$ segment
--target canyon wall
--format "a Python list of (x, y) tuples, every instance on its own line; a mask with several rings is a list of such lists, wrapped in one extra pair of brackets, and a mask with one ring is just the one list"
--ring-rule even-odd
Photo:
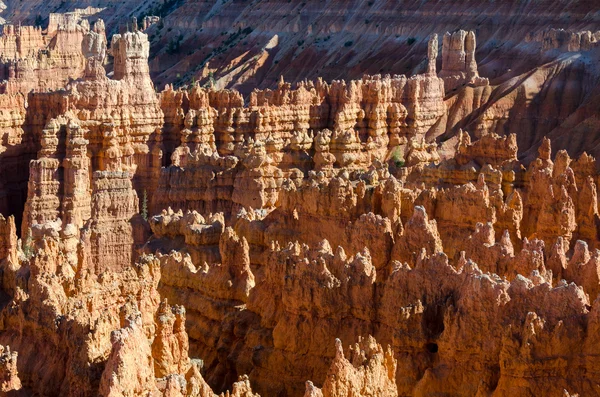
[[(595, 165), (588, 155), (573, 162), (563, 150), (551, 161), (550, 142), (546, 140), (535, 162), (526, 169), (517, 160), (515, 138), (490, 137), (472, 143), (464, 134), (457, 150), (462, 155), (434, 166), (422, 163), (391, 176), (387, 170), (349, 172), (344, 168), (335, 168), (332, 175), (310, 173), (308, 180), (284, 180), (275, 210), (241, 212), (232, 231), (224, 227), (222, 218), (203, 218), (200, 214), (166, 211), (150, 220), (154, 235), (144, 249), (159, 254), (166, 273), (157, 289), (171, 300), (187, 304), (190, 321), (190, 349), (205, 358), (208, 380), (216, 385), (228, 385), (238, 373), (248, 373), (254, 387), (265, 395), (301, 395), (306, 385), (294, 373), (310, 374), (311, 387), (323, 386), (330, 360), (337, 360), (332, 336), (336, 335), (346, 345), (365, 335), (374, 335), (379, 342), (389, 345), (398, 361), (394, 376), (399, 395), (427, 395), (444, 392), (460, 395), (515, 392), (519, 395), (549, 393), (544, 377), (551, 371), (562, 381), (550, 389), (558, 394), (564, 389), (585, 394), (593, 391), (573, 384), (586, 375), (568, 364), (558, 371), (554, 359), (570, 363), (571, 348), (586, 358), (589, 334), (598, 290), (594, 249), (598, 220)], [(568, 343), (566, 338), (558, 342), (563, 350), (553, 350), (548, 343), (563, 326), (580, 336)]]
[[(599, 30), (595, 3), (571, 0), (558, 3), (548, 0), (525, 3), (515, 0), (491, 1), (405, 1), (400, 7), (396, 1), (385, 0), (334, 2), (290, 2), (282, 0), (259, 0), (252, 4), (236, 2), (173, 0), (144, 4), (133, 0), (98, 0), (92, 5), (98, 9), (89, 19), (103, 18), (110, 34), (116, 33), (130, 22), (132, 16), (137, 17), (141, 28), (146, 17), (160, 16), (161, 22), (153, 25), (147, 32), (152, 38), (151, 68), (160, 88), (169, 83), (188, 84), (195, 80), (204, 83), (214, 78), (221, 88), (235, 88), (246, 94), (255, 88), (274, 88), (281, 75), (293, 83), (322, 76), (326, 81), (358, 79), (364, 74), (414, 74), (425, 72), (422, 56), (430, 33), (442, 34), (462, 29), (476, 32), (478, 44), (477, 57), (486, 61), (478, 70), (485, 77), (501, 77), (515, 72), (517, 64), (527, 64), (529, 71), (542, 60), (531, 56), (535, 51), (530, 45), (521, 45), (525, 38), (538, 36), (551, 29), (562, 29), (577, 32)], [(8, 1), (0, 17), (14, 24), (31, 25), (40, 20), (45, 28), (50, 24), (49, 14), (83, 11), (91, 4), (87, 1), (77, 0), (65, 4), (60, 0), (31, 0), (27, 2)]]
[[(221, 211), (233, 214), (241, 208), (273, 208), (284, 177), (303, 179), (310, 170), (325, 171), (343, 167), (350, 171), (366, 169), (375, 163), (384, 164), (389, 156), (389, 148), (405, 148), (411, 140), (421, 140), (438, 129), (445, 113), (443, 80), (434, 75), (367, 77), (357, 81), (325, 83), (321, 80), (300, 84), (295, 90), (282, 80), (277, 90), (253, 91), (246, 108), (242, 98), (234, 92), (209, 90), (196, 86), (189, 91), (173, 91), (170, 86), (160, 94), (168, 129), (164, 132), (167, 154), (172, 150), (171, 159), (173, 165), (162, 170), (153, 208), (197, 209), (204, 213)], [(214, 178), (201, 177), (212, 171)], [(181, 144), (172, 149), (178, 137)]]
[[(447, 136), (430, 135), (428, 139), (446, 140), (461, 128), (479, 136), (492, 132), (502, 135), (517, 133), (520, 153), (528, 162), (532, 161), (543, 136), (552, 133), (554, 149), (564, 148), (577, 157), (585, 150), (597, 156), (586, 143), (586, 136), (594, 132), (595, 93), (599, 76), (590, 60), (595, 57), (598, 26), (593, 3), (569, 1), (557, 5), (548, 1), (523, 4), (509, 0), (500, 2), (407, 2), (400, 7), (388, 0), (354, 1), (344, 5), (274, 1), (260, 1), (252, 6), (238, 2), (198, 2), (169, 0), (158, 4), (108, 0), (98, 1), (94, 9), (84, 2), (72, 2), (69, 7), (81, 7), (75, 11), (57, 0), (42, 2), (30, 0), (25, 8), (20, 2), (11, 2), (1, 14), (17, 28), (19, 23), (33, 23), (39, 16), (50, 38), (59, 22), (105, 19), (109, 35), (133, 27), (132, 16), (136, 17), (135, 25), (145, 29), (150, 41), (150, 69), (153, 80), (161, 90), (167, 84), (181, 87), (199, 82), (203, 86), (214, 84), (216, 88), (235, 88), (247, 98), (254, 89), (276, 89), (281, 76), (293, 84), (322, 77), (325, 81), (361, 79), (364, 74), (414, 75), (428, 72), (431, 62), (422, 62), (430, 34), (438, 33), (441, 51), (445, 44), (448, 50), (437, 62), (437, 68), (446, 82), (447, 105), (451, 108), (448, 117)], [(46, 40), (43, 32), (31, 33), (33, 47), (40, 46), (38, 35)], [(455, 86), (471, 82), (472, 89), (454, 91)], [(565, 131), (573, 131), (576, 139), (562, 141)], [(80, 63), (72, 75), (79, 75), (84, 64)], [(52, 84), (48, 78), (43, 85)]]
[[(73, 396), (275, 396), (517, 395), (597, 395), (600, 271), (598, 189), (595, 136), (583, 133), (594, 129), (596, 69), (587, 62), (597, 56), (595, 35), (545, 30), (525, 39), (544, 64), (522, 73), (526, 61), (516, 60), (515, 70), (500, 78), (478, 64), (475, 32), (459, 30), (440, 36), (431, 31), (421, 54), (422, 73), (410, 76), (378, 74), (343, 80), (306, 79), (253, 90), (246, 95), (223, 87), (223, 75), (203, 84), (155, 90), (150, 34), (190, 5), (165, 3), (173, 11), (141, 31), (132, 20), (108, 41), (104, 22), (98, 18), (91, 27), (86, 16), (106, 11), (91, 9), (66, 15), (50, 15), (48, 30), (7, 25), (1, 42), (11, 65), (35, 62), (25, 75), (9, 72), (0, 99), (0, 384), (1, 393)], [(216, 15), (231, 11), (229, 3), (214, 11)], [(369, 5), (382, 11), (383, 1)]]
[(76, 79), (83, 76), (86, 57), (94, 54), (106, 45), (106, 38), (104, 24), (100, 19), (91, 29), (88, 20), (67, 19), (59, 28), (50, 26), (46, 32), (42, 32), (41, 27), (5, 25), (0, 46), (0, 52), (2, 56), (0, 63), (0, 78), (4, 81), (0, 87), (0, 92), (11, 93), (27, 93), (31, 91), (41, 91), (56, 90), (62, 88), (72, 79)]

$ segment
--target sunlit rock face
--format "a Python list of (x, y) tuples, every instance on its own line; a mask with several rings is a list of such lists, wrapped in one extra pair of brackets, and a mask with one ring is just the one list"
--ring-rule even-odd
[[(213, 73), (211, 84), (169, 85), (158, 91), (151, 76), (157, 62), (152, 35), (189, 6), (187, 2), (164, 3), (164, 15), (122, 19), (117, 34), (114, 14), (105, 25), (101, 6), (48, 16), (48, 29), (6, 24), (0, 42), (2, 84), (0, 96), (0, 394), (80, 396), (290, 396), (323, 397), (374, 396), (597, 395), (600, 265), (596, 149), (595, 69), (588, 61), (597, 59), (597, 33), (543, 28), (522, 36), (518, 50), (477, 50), (475, 30), (440, 31), (433, 25), (420, 27), (422, 45), (414, 44), (423, 66), (416, 73), (356, 75), (350, 67), (344, 79), (285, 79), (267, 88), (243, 73), (227, 81), (255, 85), (251, 91), (224, 90), (226, 72)], [(513, 72), (490, 73), (490, 64), (501, 65), (514, 61)], [(512, 51), (535, 54), (537, 61), (509, 58)], [(283, 36), (269, 39), (267, 52), (285, 44)], [(112, 13), (133, 12), (127, 0)], [(293, 70), (294, 59), (279, 58)], [(234, 6), (223, 3), (215, 14)], [(377, 0), (368, 7), (385, 9)]]

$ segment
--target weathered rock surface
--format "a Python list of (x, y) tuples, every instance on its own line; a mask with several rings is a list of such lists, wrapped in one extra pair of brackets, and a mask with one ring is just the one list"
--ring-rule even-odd
[[(144, 20), (160, 14), (160, 23), (155, 23), (145, 30), (152, 37), (152, 68), (161, 88), (166, 83), (186, 84), (195, 79), (204, 83), (214, 79), (220, 88), (237, 88), (246, 94), (257, 88), (272, 88), (281, 75), (296, 82), (321, 76), (328, 81), (339, 79), (358, 79), (365, 73), (373, 74), (382, 73), (399, 74), (424, 72), (426, 67), (419, 54), (424, 53), (430, 33), (435, 32), (439, 35), (441, 48), (443, 34), (461, 29), (478, 32), (478, 59), (490, 56), (501, 60), (486, 63), (484, 77), (499, 76), (515, 70), (514, 64), (505, 61), (503, 54), (509, 53), (512, 61), (539, 65), (538, 50), (529, 45), (535, 37), (558, 37), (561, 44), (593, 42), (598, 26), (595, 3), (591, 2), (564, 1), (558, 8), (549, 0), (523, 4), (516, 0), (504, 0), (500, 2), (456, 1), (438, 2), (406, 1), (401, 8), (385, 0), (358, 1), (342, 4), (289, 2), (284, 0), (259, 0), (252, 5), (241, 2), (225, 2), (168, 1), (162, 4), (133, 1), (98, 0), (93, 5), (98, 8), (90, 18), (102, 17), (107, 23), (107, 31), (113, 33), (130, 23), (132, 14), (138, 18), (140, 29), (144, 28)], [(26, 2), (5, 2), (7, 8), (0, 15), (7, 20), (32, 25), (39, 14), (44, 21), (48, 13), (69, 11), (90, 6), (86, 0), (73, 0), (68, 9), (58, 0), (31, 0)], [(548, 35), (553, 29), (560, 33)]]
[(443, 52), (442, 68), (439, 75), (444, 78), (446, 92), (454, 91), (461, 84), (486, 85), (490, 83), (486, 79), (479, 77), (476, 60), (475, 61), (476, 42), (475, 31), (468, 31), (460, 30), (451, 34), (448, 32), (443, 36), (442, 54)]
[(21, 382), (18, 376), (17, 363), (18, 353), (13, 351), (12, 353), (9, 346), (0, 348), (0, 392), (7, 393), (17, 391), (22, 388)]
[(397, 363), (390, 348), (386, 352), (370, 335), (367, 339), (359, 339), (358, 343), (350, 347), (351, 355), (349, 360), (345, 358), (340, 339), (336, 339), (336, 355), (331, 365), (322, 390), (317, 389), (311, 381), (307, 381), (305, 397), (328, 397), (354, 395), (367, 396), (388, 396), (392, 397), (398, 395), (397, 389), (394, 379)]
[[(599, 179), (594, 153), (594, 97), (597, 72), (586, 60), (596, 58), (596, 35), (553, 30), (529, 35), (518, 51), (535, 52), (541, 60), (525, 72), (526, 61), (516, 60), (515, 71), (487, 76), (493, 56), (478, 66), (474, 31), (453, 31), (442, 38), (429, 32), (420, 75), (367, 75), (359, 79), (286, 81), (248, 94), (198, 84), (156, 92), (150, 75), (151, 39), (167, 18), (130, 19), (108, 42), (104, 22), (87, 20), (103, 11), (90, 8), (66, 14), (52, 14), (46, 30), (7, 24), (0, 39), (6, 81), (0, 103), (0, 393), (73, 396), (259, 396), (374, 396), (598, 395), (598, 336), (600, 320)], [(165, 2), (164, 7), (185, 10), (187, 4)], [(279, 40), (272, 37), (264, 51), (276, 50)], [(238, 37), (251, 35), (240, 25)], [(214, 13), (232, 6), (226, 1)], [(121, 9), (134, 10), (126, 0)], [(341, 347), (351, 345), (346, 358)]]

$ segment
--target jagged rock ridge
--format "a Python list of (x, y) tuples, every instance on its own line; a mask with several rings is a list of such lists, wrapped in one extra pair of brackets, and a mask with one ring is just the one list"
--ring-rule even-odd
[[(507, 134), (504, 127), (525, 118), (513, 113), (529, 82), (508, 87), (485, 78), (475, 60), (475, 33), (464, 31), (449, 33), (441, 41), (442, 68), (437, 75), (438, 35), (429, 36), (425, 73), (412, 76), (369, 76), (352, 81), (305, 81), (293, 86), (282, 79), (275, 90), (256, 90), (245, 100), (239, 92), (198, 86), (156, 92), (150, 76), (148, 36), (132, 22), (129, 30), (113, 35), (109, 45), (100, 19), (92, 26), (78, 14), (51, 17), (51, 29), (9, 28), (5, 36), (32, 37), (30, 49), (15, 56), (28, 74), (9, 73), (1, 95), (0, 216), (0, 367), (2, 392), (74, 396), (215, 396), (215, 392), (242, 397), (281, 395), (295, 396), (496, 395), (597, 395), (596, 365), (600, 282), (599, 220), (596, 161), (588, 152), (574, 158), (541, 134), (536, 154), (525, 162), (519, 161), (520, 145), (530, 131)], [(593, 35), (563, 49), (564, 33), (551, 32), (531, 39), (550, 51), (594, 52)], [(82, 62), (51, 82), (45, 80), (70, 58)], [(112, 73), (106, 73), (107, 56), (112, 57)], [(40, 67), (32, 60), (53, 59)]]

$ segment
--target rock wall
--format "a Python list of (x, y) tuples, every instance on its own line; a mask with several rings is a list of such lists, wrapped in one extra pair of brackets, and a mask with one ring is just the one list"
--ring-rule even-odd
[(27, 93), (31, 91), (41, 91), (56, 90), (62, 88), (72, 79), (76, 79), (83, 76), (86, 57), (96, 50), (91, 43), (106, 42), (103, 21), (98, 21), (91, 30), (88, 20), (81, 21), (67, 18), (63, 23), (45, 31), (29, 26), (19, 26), (5, 25), (3, 34), (0, 39), (0, 51), (4, 45), (0, 65), (0, 79), (5, 80), (0, 87), (0, 93)]
[(595, 47), (600, 37), (600, 32), (582, 31), (572, 31), (561, 29), (550, 29), (542, 32), (538, 32), (534, 35), (532, 35), (525, 40), (535, 42), (541, 42), (543, 51), (544, 50), (558, 49), (569, 52), (588, 51)]
[[(440, 78), (437, 74), (438, 35), (429, 36), (423, 75), (366, 76), (357, 80), (307, 80), (293, 85), (282, 78), (275, 89), (256, 89), (245, 98), (240, 92), (197, 85), (157, 92), (150, 77), (151, 42), (133, 21), (107, 44), (103, 21), (91, 27), (79, 14), (51, 17), (52, 29), (39, 35), (58, 51), (49, 57), (82, 68), (72, 81), (58, 74), (56, 90), (41, 84), (54, 67), (31, 69), (33, 76), (0, 97), (0, 210), (6, 214), (0, 217), (0, 347), (1, 393), (77, 396), (217, 396), (283, 396), (509, 395), (596, 395), (599, 274), (597, 167), (593, 155), (570, 150), (577, 142), (564, 145), (565, 135), (551, 141), (557, 125), (595, 116), (587, 88), (563, 106), (558, 99), (563, 89), (576, 90), (595, 78), (594, 70), (578, 75), (566, 63), (582, 66), (586, 57), (594, 57), (595, 47), (543, 48), (542, 40), (531, 44), (554, 64), (499, 83), (479, 77), (474, 32), (460, 31), (443, 36)], [(23, 29), (31, 33), (30, 46), (40, 61), (36, 29)], [(547, 121), (531, 116), (551, 114)], [(558, 83), (576, 81), (575, 88)], [(517, 129), (528, 122), (532, 129)]]
[(21, 389), (21, 383), (18, 377), (17, 363), (18, 353), (16, 352), (11, 352), (8, 345), (5, 349), (4, 346), (0, 349), (0, 391), (4, 393), (12, 392), (12, 394)]
[[(183, 209), (195, 208), (204, 212), (213, 211), (235, 212), (239, 208), (271, 208), (275, 206), (283, 177), (301, 178), (311, 171), (343, 167), (351, 171), (368, 168), (375, 163), (384, 163), (389, 155), (389, 148), (405, 147), (410, 139), (423, 139), (426, 134), (434, 133), (445, 113), (443, 81), (433, 74), (411, 77), (368, 76), (358, 81), (325, 83), (320, 80), (301, 84), (294, 90), (286, 82), (281, 82), (277, 91), (254, 91), (250, 97), (248, 107), (243, 107), (243, 101), (234, 93), (202, 89), (197, 86), (190, 92), (167, 90), (161, 93), (164, 112), (168, 123), (169, 147), (179, 137), (180, 143), (171, 156), (172, 166), (163, 169), (153, 209), (171, 206)], [(209, 184), (190, 188), (185, 181), (194, 180), (208, 172), (214, 173), (212, 178), (199, 178)]]
[(30, 159), (34, 158), (37, 151), (35, 142), (31, 136), (26, 136), (24, 126), (26, 118), (25, 96), (21, 94), (13, 94), (11, 95), (0, 95), (0, 117), (2, 126), (0, 130), (2, 144), (0, 148), (0, 213), (7, 215), (14, 214), (21, 218), (23, 207), (27, 193), (28, 170), (27, 165)]
[[(437, 166), (418, 164), (401, 173), (398, 178), (381, 172), (349, 173), (328, 177), (321, 173), (302, 181), (284, 180), (275, 210), (243, 212), (235, 223), (235, 239), (242, 241), (238, 262), (246, 268), (223, 277), (211, 274), (228, 263), (227, 256), (238, 248), (224, 249), (224, 239), (219, 244), (214, 231), (229, 235), (225, 228), (194, 214), (167, 212), (152, 220), (155, 237), (144, 249), (162, 254), (163, 267), (170, 276), (162, 278), (158, 290), (172, 301), (189, 305), (190, 348), (204, 358), (209, 383), (224, 388), (234, 380), (237, 373), (248, 373), (255, 388), (264, 394), (316, 395), (347, 395), (338, 390), (367, 388), (361, 376), (346, 368), (333, 347), (333, 335), (350, 344), (360, 336), (371, 335), (389, 345), (398, 362), (394, 374), (398, 395), (424, 395), (452, 390), (458, 395), (496, 392), (501, 394), (514, 387), (514, 377), (520, 378), (519, 395), (547, 392), (544, 375), (529, 375), (558, 358), (549, 349), (544, 335), (564, 326), (577, 328), (584, 339), (594, 338), (583, 324), (591, 321), (597, 290), (597, 277), (583, 275), (595, 270), (595, 257), (588, 248), (597, 238), (585, 236), (591, 229), (580, 225), (598, 222), (595, 175), (587, 155), (574, 162), (562, 151), (551, 161), (550, 142), (545, 143), (536, 161), (527, 170), (516, 159), (515, 137), (489, 136), (473, 143), (463, 134), (456, 159), (443, 161)], [(555, 391), (590, 392), (585, 386), (573, 386), (575, 379), (586, 375), (567, 366)], [(330, 361), (343, 374), (332, 378), (343, 385), (333, 386), (325, 375)], [(531, 335), (541, 338), (524, 359), (519, 351)], [(216, 280), (226, 280), (235, 296), (225, 295)], [(293, 374), (309, 373), (310, 385)], [(441, 177), (448, 182), (448, 187), (436, 186)], [(562, 191), (562, 196), (550, 195), (547, 190)], [(528, 324), (539, 324), (532, 335)], [(440, 370), (461, 362), (450, 371)]]
[(460, 30), (451, 34), (448, 32), (444, 35), (442, 49), (443, 56), (442, 61), (442, 68), (439, 75), (444, 78), (446, 91), (450, 92), (456, 89), (460, 85), (467, 83), (478, 85), (486, 85), (490, 83), (486, 79), (479, 77), (476, 60), (475, 61), (476, 42), (475, 31), (468, 31)]

